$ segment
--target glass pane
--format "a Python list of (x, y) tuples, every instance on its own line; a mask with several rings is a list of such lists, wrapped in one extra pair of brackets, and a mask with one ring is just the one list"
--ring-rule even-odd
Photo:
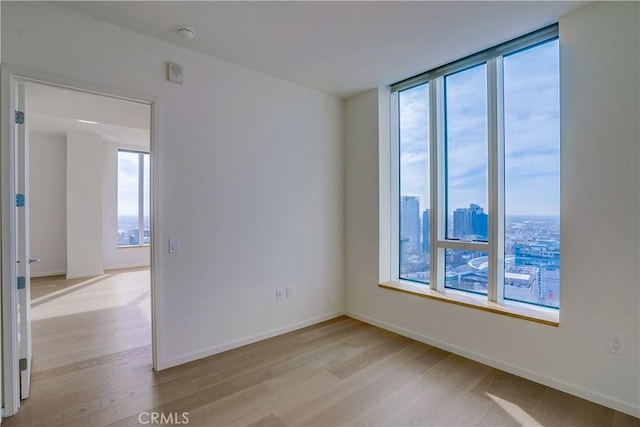
[(143, 214), (144, 225), (143, 230), (143, 244), (150, 244), (150, 154), (143, 154)]
[(488, 256), (487, 252), (478, 252), (452, 249), (445, 249), (445, 287), (455, 289), (487, 295), (487, 281)]
[(486, 241), (488, 234), (488, 216), (486, 212), (488, 192), (487, 94), (486, 63), (445, 77), (446, 183), (447, 239), (477, 241)]
[(139, 169), (139, 154), (131, 152), (119, 151), (118, 156), (117, 211), (117, 222), (118, 236), (117, 241), (119, 246), (128, 245), (135, 245), (139, 244), (139, 189), (138, 185)]
[(399, 244), (400, 252), (400, 278), (425, 283), (429, 283), (429, 181), (429, 90), (428, 83), (399, 92), (399, 127), (400, 187), (400, 240)]
[(504, 57), (505, 161), (505, 298), (552, 307), (559, 307), (560, 229), (560, 182), (559, 57), (558, 41), (554, 40)]

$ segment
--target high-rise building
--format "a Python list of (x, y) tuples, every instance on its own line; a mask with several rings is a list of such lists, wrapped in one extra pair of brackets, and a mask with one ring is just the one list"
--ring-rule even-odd
[(487, 240), (488, 236), (488, 215), (483, 212), (483, 208), (475, 204), (470, 204), (471, 216), (471, 234), (475, 235), (478, 240)]
[(424, 254), (430, 251), (430, 209), (424, 209), (422, 216), (422, 250)]
[(400, 238), (403, 243), (403, 254), (408, 255), (415, 254), (420, 252), (420, 229), (419, 206), (419, 198), (415, 196), (401, 196), (400, 217)]
[(457, 239), (463, 239), (467, 236), (471, 234), (471, 228), (470, 213), (469, 209), (463, 208), (459, 208), (454, 211), (453, 220), (454, 224), (453, 231), (453, 237)]
[(483, 208), (476, 204), (470, 204), (470, 208), (459, 208), (454, 211), (453, 219), (454, 223), (453, 232), (453, 237), (459, 239), (465, 239), (471, 236), (475, 239), (480, 240), (486, 240), (488, 236), (488, 215), (483, 212)]

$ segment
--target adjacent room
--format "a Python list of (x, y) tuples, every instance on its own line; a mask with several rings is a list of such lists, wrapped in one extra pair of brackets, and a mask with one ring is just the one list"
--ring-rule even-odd
[(439, 425), (639, 426), (640, 417), (640, 2), (573, 1), (437, 2), (2, 2), (1, 8), (2, 344), (2, 423), (11, 426), (41, 425), (370, 426)]
[(30, 201), (29, 218), (31, 317), (33, 372), (37, 376), (44, 371), (128, 351), (145, 351), (148, 356), (147, 364), (151, 365), (150, 265), (150, 105), (64, 88), (29, 82), (25, 84), (26, 114), (28, 118), (28, 165), (29, 184), (26, 196)]

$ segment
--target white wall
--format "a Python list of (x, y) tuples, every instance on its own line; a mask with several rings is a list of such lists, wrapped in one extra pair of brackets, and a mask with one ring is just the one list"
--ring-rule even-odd
[(30, 164), (29, 199), (31, 204), (30, 215), (30, 246), (31, 256), (41, 258), (41, 262), (30, 265), (32, 277), (62, 274), (66, 273), (67, 263), (66, 186), (66, 137), (60, 136), (34, 133), (30, 133), (29, 138), (30, 147), (29, 160)]
[[(48, 3), (2, 3), (2, 63), (65, 77), (153, 95), (158, 100), (159, 126), (153, 153), (157, 175), (155, 226), (156, 251), (154, 257), (158, 309), (157, 320), (160, 369), (335, 315), (344, 309), (343, 278), (343, 233), (342, 100), (83, 16)], [(180, 87), (164, 80), (167, 60), (185, 64), (185, 84)], [(275, 303), (275, 287), (294, 287), (294, 299)], [(168, 255), (167, 239), (181, 238), (182, 253)]]
[(144, 150), (148, 151), (148, 147), (128, 146), (116, 142), (104, 141), (103, 148), (103, 222), (102, 226), (103, 234), (102, 244), (103, 266), (104, 270), (150, 266), (150, 250), (148, 246), (125, 247), (119, 248), (117, 244), (117, 177), (118, 173), (117, 166), (118, 149)]
[(67, 228), (67, 267), (66, 274), (67, 278), (74, 278), (94, 276), (103, 274), (102, 246), (102, 190), (103, 185), (102, 180), (103, 155), (102, 138), (100, 134), (79, 132), (68, 132), (66, 146), (66, 176), (67, 204), (66, 208)]
[[(375, 90), (347, 100), (345, 105), (346, 141), (346, 263), (347, 307), (356, 316), (512, 372), (635, 415), (640, 416), (639, 286), (640, 164), (639, 139), (640, 16), (638, 3), (602, 3), (586, 7), (560, 19), (562, 122), (562, 254), (560, 326), (556, 328), (378, 288), (378, 172), (376, 167), (378, 143), (378, 98)], [(607, 353), (607, 335), (612, 332), (624, 334), (625, 355)]]

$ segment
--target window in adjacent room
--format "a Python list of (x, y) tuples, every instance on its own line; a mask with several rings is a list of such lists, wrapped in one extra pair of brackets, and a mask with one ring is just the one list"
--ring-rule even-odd
[(149, 153), (129, 150), (118, 150), (117, 199), (117, 243), (119, 247), (150, 245), (150, 205), (149, 201), (150, 187), (150, 172), (149, 164), (150, 158)]

